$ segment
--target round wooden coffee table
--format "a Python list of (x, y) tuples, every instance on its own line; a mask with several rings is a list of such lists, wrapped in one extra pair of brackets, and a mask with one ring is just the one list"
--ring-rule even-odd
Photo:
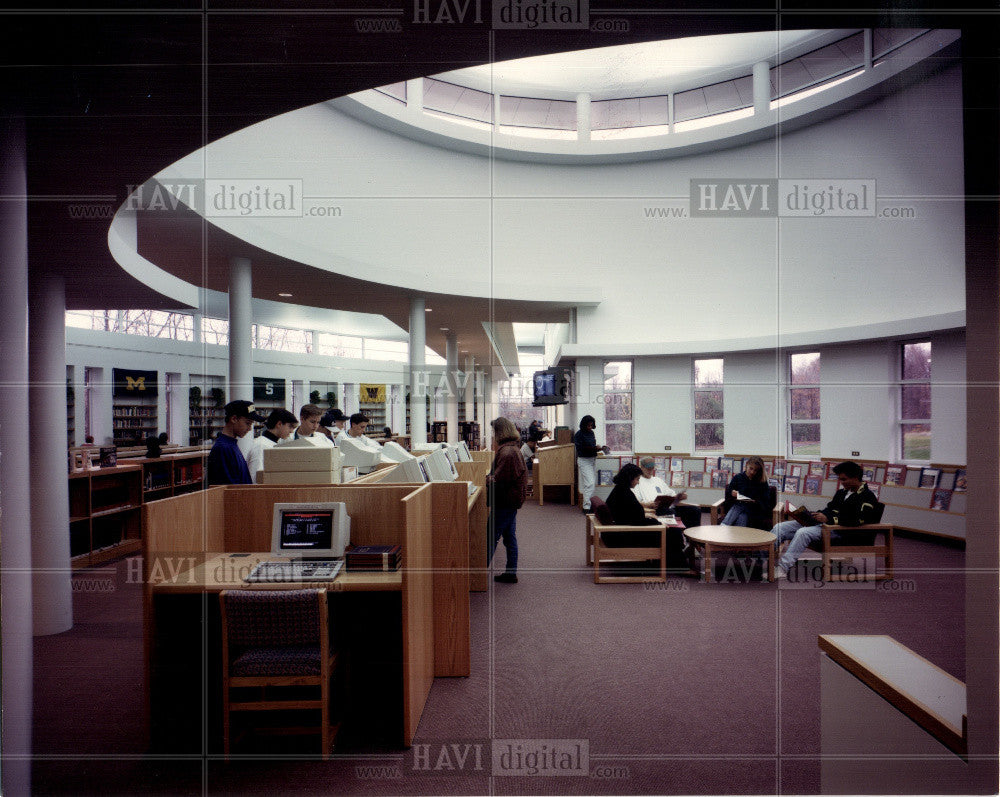
[(702, 525), (685, 529), (684, 534), (691, 542), (704, 545), (704, 573), (706, 582), (710, 582), (712, 577), (711, 561), (713, 550), (759, 551), (768, 555), (768, 581), (774, 581), (774, 567), (776, 535), (771, 532), (747, 527), (719, 525)]

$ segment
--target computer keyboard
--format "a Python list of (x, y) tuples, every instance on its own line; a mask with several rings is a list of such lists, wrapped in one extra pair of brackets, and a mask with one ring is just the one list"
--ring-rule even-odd
[(247, 576), (246, 581), (252, 583), (320, 582), (326, 582), (334, 580), (343, 566), (343, 560), (299, 560), (297, 561), (267, 561), (259, 563)]

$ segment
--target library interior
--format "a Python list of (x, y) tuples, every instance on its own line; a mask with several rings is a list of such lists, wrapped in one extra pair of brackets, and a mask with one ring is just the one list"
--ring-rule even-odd
[(865, 9), (712, 11), (643, 3), (616, 11), (570, 0), (360, 2), (348, 8), (227, 5), (7, 13), (2, 131), (0, 349), (0, 533), (3, 725), (0, 774), (4, 794), (842, 794), (997, 793), (1000, 426), (1000, 78), (996, 13)]

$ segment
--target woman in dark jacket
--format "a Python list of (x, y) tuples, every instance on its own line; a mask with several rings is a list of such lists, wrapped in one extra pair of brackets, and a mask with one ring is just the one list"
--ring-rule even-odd
[[(626, 463), (613, 479), (614, 487), (605, 502), (609, 509), (616, 525), (640, 526), (644, 525), (659, 526), (661, 521), (646, 516), (645, 511), (633, 491), (642, 475), (642, 470), (634, 463)], [(694, 551), (690, 546), (685, 552), (685, 543), (681, 530), (676, 528), (666, 528), (666, 564), (669, 569), (684, 568), (696, 569), (693, 559)], [(608, 546), (613, 547), (651, 547), (659, 545), (659, 532), (634, 531), (608, 535)]]
[(503, 583), (517, 583), (518, 548), (516, 538), (516, 512), (523, 505), (527, 491), (527, 469), (520, 448), (520, 435), (513, 423), (503, 416), (491, 422), (494, 433), (493, 445), (495, 453), (492, 468), (486, 479), (490, 511), (489, 523), (491, 546), (491, 558), (501, 537), (505, 545), (507, 561), (504, 573), (494, 577), (495, 581)]
[[(742, 472), (733, 477), (726, 489), (726, 505), (730, 507), (722, 521), (722, 525), (743, 526), (765, 529), (770, 529), (773, 524), (771, 516), (776, 502), (768, 485), (763, 461), (760, 457), (754, 456), (748, 459)], [(751, 499), (750, 501), (737, 500), (738, 495)]]

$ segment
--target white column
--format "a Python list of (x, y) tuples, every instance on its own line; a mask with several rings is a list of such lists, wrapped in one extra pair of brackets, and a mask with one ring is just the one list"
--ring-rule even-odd
[(229, 301), (229, 380), (227, 402), (239, 399), (252, 400), (252, 353), (251, 330), (253, 321), (252, 316), (252, 267), (249, 258), (233, 257), (230, 262)]
[(318, 355), (320, 351), (320, 334), (318, 330), (313, 330), (311, 334), (312, 340), (312, 355)]
[(576, 98), (577, 125), (578, 141), (591, 141), (591, 95), (588, 93), (579, 93)]
[(457, 336), (454, 331), (449, 331), (446, 335), (446, 375), (445, 414), (447, 425), (447, 441), (453, 443), (458, 441), (458, 385), (456, 377), (458, 369), (458, 345)]
[(34, 634), (39, 636), (63, 632), (72, 628), (72, 600), (70, 558), (67, 465), (65, 432), (60, 423), (52, 423), (51, 407), (61, 407), (65, 401), (65, 282), (63, 277), (40, 274), (31, 276), (29, 300), (29, 351), (30, 444), (32, 497), (31, 536)]
[(489, 391), (486, 380), (486, 369), (481, 367), (476, 374), (475, 383), (475, 388), (477, 397), (476, 406), (476, 412), (477, 420), (480, 426), (480, 435), (483, 446), (488, 449), (487, 435), (488, 429), (487, 420), (487, 410), (486, 410)]
[(475, 413), (474, 394), (475, 365), (473, 357), (467, 355), (464, 359), (464, 383), (462, 393), (462, 400), (465, 406), (465, 415), (466, 421), (471, 422), (476, 421)]
[(753, 82), (754, 116), (763, 116), (770, 113), (771, 90), (770, 77), (770, 66), (767, 61), (754, 63), (753, 70)]
[[(252, 401), (252, 266), (249, 258), (235, 257), (230, 259), (229, 304), (229, 380), (227, 394), (227, 403), (239, 399)], [(239, 440), (239, 447), (246, 455), (253, 441), (253, 434), (249, 434)]]
[(871, 70), (873, 65), (873, 32), (871, 28), (863, 30), (863, 46), (864, 68), (867, 71)]
[(675, 95), (673, 91), (668, 94), (668, 133), (672, 135), (675, 131)]
[(578, 325), (578, 308), (573, 307), (569, 309), (568, 330), (568, 343), (573, 344), (577, 343)]
[(425, 401), (428, 381), (425, 363), (426, 325), (425, 300), (421, 297), (411, 298), (409, 332), (410, 400), (411, 445), (427, 444), (427, 414)]
[(406, 104), (409, 112), (422, 112), (423, 106), (423, 77), (412, 79), (406, 81)]
[[(26, 152), (23, 119), (0, 116), (0, 193), (10, 198), (0, 203), (0, 275), (4, 281), (0, 297), (0, 425), (0, 525), (0, 557), (4, 570), (0, 585), (0, 632), (2, 636), (2, 737), (5, 759), (1, 770), (3, 794), (31, 794), (32, 679), (33, 675), (31, 558), (31, 520), (29, 436), (25, 424), (29, 416), (28, 375), (28, 280)], [(66, 482), (66, 468), (59, 477)], [(62, 441), (58, 450), (66, 450)]]

